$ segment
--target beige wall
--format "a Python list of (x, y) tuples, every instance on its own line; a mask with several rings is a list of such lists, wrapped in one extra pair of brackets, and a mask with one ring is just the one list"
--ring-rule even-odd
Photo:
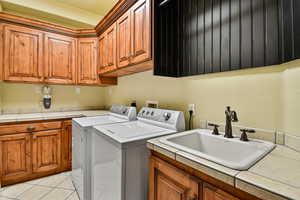
[(229, 105), (238, 112), (240, 120), (239, 124), (252, 127), (284, 131), (300, 136), (300, 125), (298, 116), (300, 112), (300, 59), (280, 66), (276, 66), (207, 75), (176, 79), (172, 78), (154, 77), (151, 71), (120, 78), (118, 86), (109, 87), (105, 89), (105, 102), (106, 106), (114, 104), (128, 104), (135, 99), (140, 107), (144, 105), (146, 100), (156, 100), (160, 102), (160, 107), (186, 111), (188, 103), (195, 103), (196, 107), (195, 126), (198, 127), (201, 119), (224, 122), (224, 111), (226, 106)]
[[(104, 108), (104, 88), (100, 87), (92, 87), (82, 86), (78, 87), (74, 86), (69, 86), (51, 85), (53, 92), (53, 102), (52, 106), (50, 110), (44, 110), (41, 102), (42, 100), (42, 96), (41, 91), (42, 85), (36, 84), (31, 84), (9, 83), (0, 82), (0, 100), (0, 107), (3, 113), (30, 113), (34, 112), (55, 111), (74, 110), (85, 109), (89, 109)], [(80, 88), (80, 94), (76, 93), (76, 88)]]
[[(300, 105), (300, 59), (283, 65), (245, 70), (184, 78), (170, 78), (153, 76), (151, 71), (137, 74), (120, 78), (118, 86), (113, 86), (104, 88), (100, 87), (88, 87), (84, 86), (80, 87), (81, 92), (77, 95), (75, 86), (61, 86), (53, 85), (53, 105), (51, 111), (57, 111), (79, 109), (86, 109), (108, 107), (113, 104), (124, 104), (128, 105), (134, 100), (136, 100), (139, 108), (145, 105), (145, 100), (158, 100), (161, 108), (182, 110), (186, 112), (188, 103), (196, 103), (195, 127), (199, 127), (200, 120), (224, 121), (224, 110), (227, 105), (238, 111), (240, 122), (238, 124), (259, 128), (283, 131), (293, 135), (300, 136), (300, 125), (299, 121)], [(5, 113), (18, 113), (37, 112), (44, 111), (41, 102), (42, 98), (41, 89), (42, 85), (32, 84), (6, 83), (0, 81), (0, 108)]]

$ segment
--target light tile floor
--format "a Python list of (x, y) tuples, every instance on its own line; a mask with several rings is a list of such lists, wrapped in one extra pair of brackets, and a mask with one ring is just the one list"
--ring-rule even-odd
[(0, 188), (0, 200), (79, 200), (71, 179), (71, 172), (67, 172), (59, 174), (22, 183), (2, 188)]

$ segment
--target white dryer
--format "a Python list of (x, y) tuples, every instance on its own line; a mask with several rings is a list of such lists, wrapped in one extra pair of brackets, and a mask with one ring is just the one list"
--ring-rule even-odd
[(95, 125), (103, 125), (121, 123), (136, 120), (136, 108), (132, 107), (120, 106), (112, 106), (109, 113), (93, 117), (74, 118), (72, 121), (72, 180), (74, 184), (76, 190), (81, 200), (87, 200), (92, 198), (90, 197), (91, 191), (91, 184), (90, 172), (89, 168), (91, 168), (91, 158), (90, 160), (91, 151), (90, 153), (91, 148), (89, 148), (91, 140), (89, 138), (91, 137), (90, 132), (91, 127)]
[(146, 141), (149, 139), (175, 133), (181, 131), (185, 131), (185, 122), (183, 113), (178, 111), (165, 110), (148, 108), (144, 108), (139, 112), (137, 121), (101, 126), (94, 126), (91, 137), (92, 158), (91, 165), (91, 193), (92, 200), (147, 200), (148, 190), (148, 184), (149, 168), (148, 170), (149, 151), (146, 147)]

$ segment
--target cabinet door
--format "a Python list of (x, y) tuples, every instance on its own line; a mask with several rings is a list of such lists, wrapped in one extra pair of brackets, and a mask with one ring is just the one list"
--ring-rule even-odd
[(130, 11), (129, 11), (126, 13), (121, 17), (117, 20), (117, 60), (118, 68), (126, 67), (127, 66), (130, 64), (131, 50), (131, 28), (130, 30), (131, 20)]
[(143, 62), (150, 59), (151, 57), (151, 28), (150, 7), (150, 0), (139, 0), (131, 9), (131, 23), (132, 45), (132, 63), (134, 64), (138, 63)]
[(150, 190), (149, 199), (152, 200), (199, 200), (199, 196), (200, 192), (199, 187), (199, 183), (193, 179), (190, 175), (162, 161), (155, 160), (151, 159), (150, 176)]
[(239, 200), (238, 198), (234, 197), (231, 195), (217, 188), (205, 183), (204, 185), (203, 183), (203, 200)]
[(99, 44), (100, 48), (99, 52), (100, 56), (100, 66), (99, 73), (102, 74), (108, 72), (113, 71), (117, 68), (116, 61), (116, 23), (113, 24), (113, 25), (106, 30), (104, 34), (100, 37)]
[(14, 181), (19, 181), (17, 180), (25, 178), (31, 174), (32, 170), (31, 165), (32, 167), (31, 158), (31, 149), (30, 134), (26, 133), (24, 134), (20, 134), (4, 136), (0, 136), (0, 171), (1, 175), (2, 183), (5, 184), (5, 182)]
[(4, 80), (8, 81), (29, 82), (41, 82), (43, 79), (43, 32), (37, 31), (32, 29), (11, 25), (5, 25), (4, 30), (5, 37), (4, 48)]
[(46, 34), (45, 39), (45, 68), (46, 72), (45, 74), (46, 78), (46, 82), (50, 83), (61, 84), (76, 84), (76, 40), (70, 37), (54, 34)]
[(62, 143), (62, 165), (63, 171), (67, 170), (71, 170), (72, 168), (72, 121), (67, 121), (63, 123)]
[(4, 44), (4, 32), (3, 27), (4, 29), (4, 24), (0, 23), (0, 81), (4, 80), (3, 79), (4, 74), (3, 76), (4, 71), (3, 66), (4, 66), (3, 63), (3, 54), (4, 50), (3, 52)]
[(99, 38), (99, 56), (98, 54), (99, 62), (98, 64), (99, 68), (99, 73), (100, 73), (104, 70), (107, 65), (107, 53), (106, 48), (107, 44), (106, 46), (107, 40), (106, 33), (103, 33)]
[(78, 40), (78, 83), (81, 84), (97, 84), (98, 82), (97, 67), (97, 51), (98, 43), (97, 38), (83, 38)]
[(33, 140), (33, 145), (32, 149), (33, 149), (32, 155), (33, 163), (33, 171), (34, 173), (45, 172), (55, 170), (59, 170), (61, 167), (61, 130), (55, 130), (51, 131), (47, 131), (39, 132), (34, 133), (32, 138)]

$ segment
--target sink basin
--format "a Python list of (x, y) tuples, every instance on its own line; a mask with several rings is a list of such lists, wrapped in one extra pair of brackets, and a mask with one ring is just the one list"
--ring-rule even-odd
[(247, 142), (243, 142), (236, 138), (231, 139), (222, 137), (224, 135), (212, 135), (212, 130), (199, 129), (189, 131), (165, 137), (160, 139), (160, 142), (178, 149), (200, 157), (214, 162), (229, 168), (237, 170), (247, 170), (267, 154), (272, 151), (275, 146), (273, 143), (260, 140), (252, 139)]

